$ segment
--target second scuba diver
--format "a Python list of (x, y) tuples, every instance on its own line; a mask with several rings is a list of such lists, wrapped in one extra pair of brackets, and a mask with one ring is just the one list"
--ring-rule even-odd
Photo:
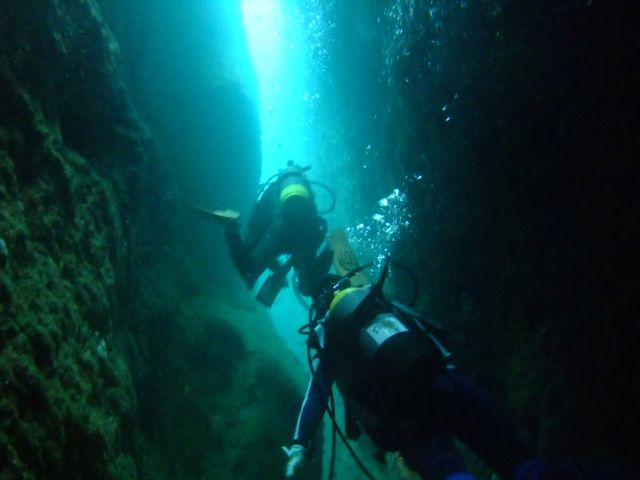
[[(225, 237), (233, 263), (250, 290), (266, 268), (274, 272), (265, 282), (258, 293), (257, 299), (269, 308), (285, 282), (288, 271), (293, 268), (297, 275), (299, 293), (309, 296), (317, 281), (329, 270), (333, 255), (328, 247), (317, 254), (327, 235), (327, 221), (319, 215), (311, 184), (305, 174), (310, 168), (297, 165), (290, 160), (285, 168), (262, 185), (256, 202), (249, 216), (246, 227), (246, 236), (241, 235), (240, 214), (232, 210), (211, 211), (195, 207), (199, 211), (216, 220), (224, 226)], [(279, 255), (290, 255), (283, 264), (278, 262)]]

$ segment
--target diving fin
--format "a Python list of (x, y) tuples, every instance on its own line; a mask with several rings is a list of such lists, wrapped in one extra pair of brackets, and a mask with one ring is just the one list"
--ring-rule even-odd
[[(334, 253), (333, 258), (333, 262), (337, 275), (344, 276), (360, 268), (355, 254), (349, 242), (346, 232), (341, 229), (337, 229), (328, 235), (329, 244)], [(371, 282), (365, 273), (359, 269), (356, 273), (350, 280), (351, 286), (364, 286), (370, 284)]]
[(211, 210), (200, 207), (192, 204), (192, 208), (197, 212), (202, 215), (206, 218), (214, 221), (219, 224), (223, 226), (229, 226), (238, 224), (239, 219), (241, 215), (237, 211), (229, 209), (223, 210)]
[(293, 265), (293, 257), (291, 257), (267, 278), (256, 295), (256, 299), (261, 303), (268, 308), (270, 308), (281, 290), (286, 284), (286, 278), (289, 271)]

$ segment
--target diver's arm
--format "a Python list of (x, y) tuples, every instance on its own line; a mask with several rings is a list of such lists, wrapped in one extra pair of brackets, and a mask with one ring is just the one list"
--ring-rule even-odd
[(287, 456), (287, 463), (285, 469), (285, 478), (289, 479), (294, 477), (296, 473), (303, 465), (307, 456), (307, 451), (314, 432), (320, 422), (326, 408), (331, 389), (332, 380), (322, 362), (318, 362), (317, 368), (311, 378), (299, 413), (292, 444), (290, 447), (282, 447), (282, 449)]
[(333, 379), (332, 379), (322, 361), (319, 361), (315, 372), (311, 378), (299, 413), (293, 438), (293, 443), (307, 446), (323, 416), (326, 409)]

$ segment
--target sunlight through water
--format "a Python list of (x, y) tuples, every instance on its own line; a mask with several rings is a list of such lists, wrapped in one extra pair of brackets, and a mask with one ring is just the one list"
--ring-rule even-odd
[(304, 148), (305, 100), (304, 88), (305, 74), (303, 35), (294, 10), (289, 8), (286, 2), (275, 0), (242, 0), (242, 15), (250, 52), (258, 81), (260, 105), (262, 168), (261, 180), (264, 181), (285, 165), (287, 160), (291, 159), (304, 164), (305, 160)]

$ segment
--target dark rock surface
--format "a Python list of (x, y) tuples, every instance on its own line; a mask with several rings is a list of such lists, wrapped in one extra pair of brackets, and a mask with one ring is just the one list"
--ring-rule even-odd
[[(238, 74), (221, 71), (235, 60), (229, 56), (207, 73), (175, 70), (167, 80), (158, 62), (146, 62), (147, 74), (162, 79), (154, 83), (133, 67), (141, 40), (154, 41), (162, 33), (135, 17), (138, 8), (153, 12), (153, 1), (119, 5), (91, 0), (3, 4), (0, 24), (0, 237), (3, 241), (0, 290), (0, 478), (208, 478), (225, 479), (275, 478), (281, 474), (283, 458), (279, 446), (288, 441), (303, 386), (293, 379), (302, 377), (276, 340), (268, 317), (247, 298), (221, 293), (226, 255), (221, 242), (202, 239), (216, 234), (190, 216), (189, 202), (203, 201), (196, 184), (210, 178), (227, 189), (218, 198), (240, 202), (252, 197), (258, 177), (257, 130), (253, 103)], [(163, 61), (179, 63), (187, 44), (199, 45), (198, 35), (184, 35), (193, 17), (173, 20), (183, 33), (170, 40), (177, 49), (164, 52)], [(247, 175), (246, 192), (228, 188), (228, 176), (239, 172)], [(183, 103), (194, 84), (201, 84), (204, 102)], [(148, 27), (138, 38), (124, 35), (124, 24)], [(233, 171), (211, 170), (225, 154)], [(169, 91), (172, 84), (193, 82), (178, 93)], [(233, 123), (245, 126), (232, 136), (229, 132)], [(223, 53), (228, 46), (220, 40), (214, 47)]]
[[(381, 1), (325, 2), (320, 7), (326, 25), (332, 25), (323, 66), (332, 76), (317, 75), (323, 101), (316, 127), (326, 146), (318, 155), (338, 158), (352, 174), (344, 181), (336, 174), (337, 190), (369, 201), (370, 206), (409, 176), (422, 174), (421, 182), (407, 182), (417, 233), (396, 250), (396, 259), (417, 267), (423, 291), (421, 305), (453, 331), (460, 364), (490, 388), (515, 413), (541, 452), (563, 455), (611, 455), (640, 470), (634, 447), (640, 421), (638, 411), (640, 358), (636, 344), (640, 331), (634, 317), (637, 282), (632, 265), (637, 261), (638, 223), (638, 139), (633, 122), (638, 106), (637, 23), (638, 7), (627, 2), (537, 2), (529, 5), (500, 2)], [(354, 205), (357, 219), (365, 206)]]
[(3, 478), (34, 478), (80, 476), (100, 478), (135, 478), (136, 468), (131, 454), (137, 400), (125, 357), (114, 341), (116, 285), (126, 259), (131, 194), (138, 179), (133, 171), (144, 166), (146, 133), (130, 105), (117, 73), (117, 44), (91, 5), (52, 3), (30, 8), (28, 14), (17, 4), (4, 7), (0, 28), (0, 179), (2, 202), (0, 228), (11, 255), (9, 266), (0, 273), (1, 309), (2, 428), (1, 433)]

